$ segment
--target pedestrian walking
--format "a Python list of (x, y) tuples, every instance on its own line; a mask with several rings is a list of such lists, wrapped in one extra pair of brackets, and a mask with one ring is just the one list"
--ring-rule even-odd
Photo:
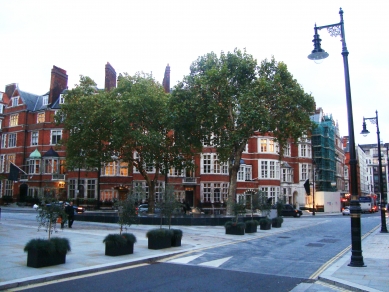
[(74, 213), (73, 202), (71, 201), (65, 208), (65, 213), (67, 214), (68, 220), (68, 227), (71, 228), (72, 228), (72, 227), (74, 220)]

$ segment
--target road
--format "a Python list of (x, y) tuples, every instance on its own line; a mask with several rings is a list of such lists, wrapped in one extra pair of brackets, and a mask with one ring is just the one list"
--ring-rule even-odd
[[(116, 271), (107, 272), (70, 279), (62, 282), (46, 283), (41, 286), (27, 289), (27, 291), (110, 291), (231, 291), (289, 291), (302, 282), (312, 281), (328, 262), (341, 253), (349, 246), (351, 241), (350, 228), (350, 218), (342, 215), (314, 216), (308, 218), (315, 224), (311, 227), (283, 233), (207, 249), (197, 250), (179, 257), (165, 260), (157, 263), (126, 268)], [(380, 223), (379, 213), (361, 215), (362, 235), (366, 234)], [(8, 220), (31, 220), (35, 219), (34, 214), (13, 213), (7, 215)], [(105, 224), (107, 228), (118, 228), (113, 224)], [(85, 227), (91, 223), (85, 222), (76, 222)], [(336, 291), (329, 288), (323, 287), (320, 291)], [(89, 227), (96, 228), (96, 224)], [(298, 217), (291, 220), (299, 220)]]

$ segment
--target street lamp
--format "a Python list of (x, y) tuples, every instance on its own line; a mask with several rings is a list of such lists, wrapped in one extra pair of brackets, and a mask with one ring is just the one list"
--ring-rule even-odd
[(346, 94), (346, 98), (348, 118), (349, 143), (350, 161), (350, 174), (351, 200), (350, 204), (351, 222), (351, 237), (352, 245), (351, 252), (352, 250), (351, 260), (348, 266), (357, 267), (364, 267), (361, 244), (361, 222), (360, 218), (361, 210), (358, 198), (357, 167), (354, 133), (353, 121), (352, 104), (349, 73), (348, 58), (349, 53), (346, 46), (344, 26), (343, 15), (343, 11), (340, 7), (339, 15), (340, 13), (340, 22), (335, 24), (322, 26), (315, 26), (314, 29), (315, 33), (313, 41), (314, 45), (314, 49), (308, 58), (317, 62), (328, 57), (330, 55), (321, 48), (320, 40), (321, 41), (317, 31), (326, 28), (331, 36), (341, 36), (343, 61), (344, 65), (344, 70)]
[(388, 231), (386, 226), (385, 207), (384, 209), (386, 199), (384, 195), (383, 181), (382, 176), (383, 176), (382, 171), (382, 164), (380, 135), (378, 120), (378, 111), (376, 111), (376, 117), (370, 118), (363, 118), (363, 129), (361, 133), (362, 135), (366, 137), (370, 132), (366, 129), (366, 120), (370, 120), (371, 124), (376, 124), (377, 132), (378, 155), (379, 165), (379, 173), (378, 171), (379, 179), (380, 190), (381, 212), (381, 233), (388, 233)]

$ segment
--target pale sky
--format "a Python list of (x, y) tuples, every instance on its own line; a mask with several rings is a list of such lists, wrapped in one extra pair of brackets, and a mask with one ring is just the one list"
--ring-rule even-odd
[(96, 82), (99, 88), (104, 88), (104, 69), (107, 61), (113, 66), (118, 74), (126, 72), (131, 75), (141, 71), (153, 74), (156, 80), (162, 83), (165, 68), (168, 63), (171, 68), (171, 88), (188, 73), (191, 63), (201, 56), (213, 51), (218, 54), (244, 48), (260, 62), (273, 56), (276, 60), (285, 62), (289, 70), (306, 91), (314, 96), (316, 104), (338, 121), (341, 135), (348, 135), (348, 127), (342, 51), (340, 37), (331, 37), (326, 30), (321, 30), (322, 47), (330, 56), (319, 65), (307, 59), (313, 48), (314, 24), (320, 26), (338, 23), (340, 6), (344, 12), (346, 42), (349, 52), (349, 62), (355, 138), (357, 144), (377, 143), (376, 126), (368, 122), (367, 126), (370, 133), (365, 139), (361, 134), (363, 117), (374, 117), (378, 109), (381, 142), (389, 143), (389, 125), (387, 81), (389, 77), (388, 28), (389, 0), (329, 0), (325, 1), (303, 0), (198, 0), (194, 1), (176, 0), (112, 0), (108, 1), (92, 0), (69, 0), (65, 1), (45, 0), (0, 0), (0, 32), (1, 40), (0, 63), (0, 91), (4, 91), (7, 84), (18, 83), (20, 89), (35, 94), (44, 94), (49, 90), (51, 69), (54, 65), (67, 71), (69, 89), (78, 83), (80, 75), (89, 76)]

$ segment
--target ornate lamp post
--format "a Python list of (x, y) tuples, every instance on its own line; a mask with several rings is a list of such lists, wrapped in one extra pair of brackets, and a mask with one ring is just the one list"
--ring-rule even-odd
[(363, 118), (363, 129), (361, 133), (362, 135), (366, 136), (370, 133), (366, 128), (366, 120), (370, 120), (371, 123), (376, 124), (377, 132), (378, 155), (379, 165), (379, 172), (378, 170), (379, 179), (381, 203), (381, 233), (388, 233), (386, 222), (385, 211), (386, 199), (384, 195), (383, 181), (382, 176), (383, 176), (382, 171), (382, 164), (381, 149), (380, 134), (378, 120), (378, 111), (376, 111), (376, 117), (370, 118)]
[(314, 49), (308, 58), (318, 63), (329, 56), (321, 47), (321, 40), (318, 34), (318, 30), (326, 28), (331, 36), (341, 36), (343, 61), (344, 65), (344, 70), (346, 94), (346, 98), (348, 117), (349, 145), (350, 157), (350, 174), (351, 200), (350, 204), (351, 222), (351, 231), (352, 251), (351, 260), (348, 266), (357, 267), (364, 267), (361, 244), (361, 222), (360, 218), (361, 210), (358, 198), (357, 167), (354, 133), (353, 121), (352, 104), (349, 73), (348, 58), (349, 53), (346, 46), (344, 26), (343, 15), (343, 11), (340, 7), (339, 15), (340, 13), (340, 22), (335, 24), (320, 26), (315, 25), (314, 30), (315, 32), (313, 41), (314, 45)]

